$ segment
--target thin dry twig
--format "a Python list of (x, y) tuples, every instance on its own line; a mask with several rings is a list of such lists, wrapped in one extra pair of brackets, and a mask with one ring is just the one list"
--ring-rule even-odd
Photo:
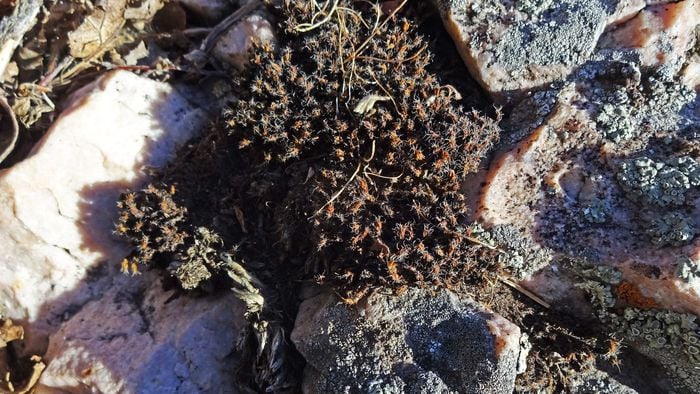
[(357, 56), (357, 59), (384, 62), (395, 64), (400, 64), (417, 59), (421, 55), (423, 51), (427, 49), (427, 46), (423, 46), (413, 55), (407, 58), (399, 59), (385, 59), (369, 56)]
[[(404, 7), (408, 0), (403, 0), (387, 17), (379, 26), (376, 22), (370, 35), (353, 53), (349, 58), (353, 61), (357, 58), (364, 49), (379, 31), (385, 26), (387, 22), (391, 19)], [(377, 19), (377, 23), (381, 15), (381, 8), (378, 9), (379, 14)]]
[(518, 291), (540, 305), (547, 309), (550, 309), (550, 304), (545, 301), (537, 295), (515, 282), (510, 279), (503, 277), (498, 277), (501, 282)]
[(336, 193), (320, 208), (311, 216), (314, 217), (321, 213), (325, 208), (336, 200), (344, 191), (352, 181), (356, 178), (360, 171), (364, 162), (365, 164), (365, 171), (370, 161), (374, 158), (376, 145), (376, 143), (373, 139), (372, 143), (370, 156), (367, 159), (363, 158), (361, 162), (359, 162), (354, 172), (347, 182)]
[(295, 29), (298, 32), (306, 32), (311, 31), (321, 26), (330, 20), (336, 11), (339, 0), (334, 0), (334, 1), (330, 9), (326, 14), (324, 18), (318, 22), (314, 23), (315, 19), (320, 15), (324, 13), (326, 6), (331, 2), (329, 1), (324, 4), (323, 8), (319, 8), (315, 0), (314, 3), (319, 10), (312, 18), (311, 23), (303, 23), (296, 26)]

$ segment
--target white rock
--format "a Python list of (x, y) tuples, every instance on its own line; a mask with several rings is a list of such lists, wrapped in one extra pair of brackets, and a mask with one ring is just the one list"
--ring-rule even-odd
[(269, 21), (264, 17), (258, 14), (254, 14), (246, 17), (226, 31), (217, 42), (212, 51), (213, 55), (220, 61), (231, 65), (237, 68), (241, 68), (247, 63), (249, 55), (249, 51), (254, 41), (262, 42), (267, 41), (274, 44), (275, 40), (275, 35), (272, 27)]
[(113, 393), (161, 393), (181, 393), (213, 392), (233, 385), (234, 365), (230, 359), (235, 346), (243, 312), (240, 304), (232, 297), (200, 299), (184, 296), (168, 302), (171, 292), (161, 291), (158, 273), (152, 272), (135, 279), (129, 278), (117, 279), (104, 296), (86, 304), (52, 336), (46, 357), (50, 362), (40, 381), (42, 388), (38, 393), (49, 393), (51, 388), (58, 387), (79, 393), (87, 386), (94, 392)]
[[(130, 248), (111, 235), (117, 214), (116, 201), (122, 190), (143, 186), (148, 169), (165, 165), (183, 144), (205, 125), (205, 113), (194, 107), (168, 84), (152, 81), (120, 70), (106, 75), (78, 92), (28, 158), (0, 174), (0, 313), (24, 324), (27, 331), (26, 352), (43, 354), (49, 341), (47, 359), (49, 363), (41, 382), (46, 392), (51, 386), (72, 392), (131, 392), (144, 391), (190, 392), (229, 383), (231, 372), (222, 359), (231, 351), (236, 333), (235, 322), (242, 318), (238, 306), (227, 299), (196, 299), (182, 297), (166, 302), (172, 293), (164, 291), (154, 272), (132, 278), (118, 274), (119, 262)], [(221, 342), (211, 340), (219, 334)]]

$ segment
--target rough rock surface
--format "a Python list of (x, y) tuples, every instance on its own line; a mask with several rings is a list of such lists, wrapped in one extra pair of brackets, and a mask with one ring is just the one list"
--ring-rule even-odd
[(541, 0), (506, 1), (502, 0), (477, 1), (467, 0), (434, 0), (442, 12), (444, 24), (454, 39), (460, 52), (472, 75), (499, 101), (506, 101), (510, 98), (518, 98), (530, 90), (545, 87), (549, 84), (566, 78), (579, 66), (592, 58), (597, 46), (627, 47), (629, 56), (642, 58), (645, 66), (676, 60), (678, 55), (686, 51), (696, 21), (700, 14), (697, 0), (689, 0), (656, 6), (654, 1), (634, 0), (565, 0), (561, 1)]
[(238, 334), (243, 327), (243, 307), (233, 296), (199, 299), (185, 295), (170, 301), (174, 291), (163, 291), (159, 283), (160, 277), (156, 272), (150, 272), (136, 279), (118, 277), (100, 298), (88, 302), (52, 335), (46, 357), (50, 362), (40, 381), (42, 388), (39, 393), (49, 393), (55, 388), (80, 393), (86, 388), (94, 392), (113, 393), (154, 393), (158, 392), (177, 393), (191, 393), (212, 392), (233, 387), (235, 347)]
[(267, 41), (274, 44), (275, 38), (272, 26), (265, 16), (254, 14), (246, 17), (226, 31), (217, 42), (212, 51), (213, 55), (220, 61), (240, 69), (247, 63), (250, 49), (254, 40), (261, 42)]
[(175, 151), (198, 131), (207, 120), (202, 111), (193, 107), (168, 85), (120, 71), (108, 74), (78, 92), (28, 158), (0, 174), (0, 306), (3, 315), (21, 322), (27, 330), (27, 351), (43, 355), (49, 337), (48, 369), (42, 377), (43, 388), (54, 387), (66, 391), (135, 392), (158, 385), (167, 391), (174, 388), (185, 392), (227, 383), (230, 375), (224, 358), (231, 348), (236, 330), (234, 322), (242, 319), (238, 305), (227, 298), (209, 299), (176, 298), (161, 288), (161, 283), (149, 274), (133, 278), (118, 275), (119, 262), (128, 252), (128, 247), (111, 236), (117, 213), (115, 202), (123, 190), (142, 186), (150, 168), (159, 167), (174, 157)]
[(632, 18), (619, 24), (613, 26), (602, 36), (598, 45), (600, 49), (609, 48), (624, 48), (639, 59), (640, 65), (645, 66), (661, 65), (676, 62), (684, 56), (693, 42), (694, 36), (693, 32), (700, 16), (700, 1), (694, 0), (686, 0), (678, 2), (670, 2), (663, 4), (651, 5), (642, 10)]
[(304, 379), (304, 393), (343, 392), (426, 393), (459, 392), (468, 393), (512, 393), (520, 349), (520, 329), (500, 316), (487, 311), (444, 290), (434, 294), (427, 290), (410, 289), (398, 297), (376, 294), (372, 295), (357, 305), (348, 307), (332, 295), (322, 294), (304, 301), (300, 309), (292, 336), (293, 341), (308, 363)]
[[(504, 144), (481, 179), (468, 180), (470, 185), (482, 184), (475, 217), (486, 228), (481, 238), (508, 251), (501, 259), (514, 275), (526, 279), (522, 284), (556, 307), (575, 313), (592, 313), (627, 344), (668, 368), (680, 391), (688, 391), (700, 384), (700, 372), (696, 367), (700, 359), (700, 328), (695, 320), (700, 314), (700, 179), (698, 132), (700, 121), (700, 100), (692, 89), (697, 89), (695, 30), (700, 22), (698, 1), (690, 0), (650, 6), (610, 27), (591, 54), (565, 77), (551, 74), (553, 83), (529, 94), (515, 105), (505, 121)], [(552, 2), (550, 12), (566, 5)], [(514, 90), (531, 88), (524, 85)]]
[[(479, 202), (477, 217), (490, 231), (488, 240), (508, 250), (514, 257), (505, 259), (507, 265), (527, 280), (524, 285), (554, 305), (581, 313), (590, 302), (593, 313), (620, 335), (624, 341), (670, 368), (682, 388), (695, 387), (700, 381), (700, 373), (695, 367), (699, 359), (700, 330), (695, 320), (700, 313), (700, 239), (697, 235), (700, 215), (700, 175), (698, 171), (697, 136), (691, 135), (698, 125), (697, 112), (700, 104), (696, 96), (666, 69), (650, 74), (640, 72), (633, 64), (608, 62), (591, 66), (582, 73), (593, 77), (568, 86), (555, 94), (555, 104), (545, 104), (547, 95), (538, 96), (540, 108), (548, 106), (550, 112), (533, 132), (497, 157), (489, 169)], [(541, 256), (536, 251), (544, 251), (548, 258), (515, 259), (526, 253), (517, 248), (525, 244), (531, 256)]]

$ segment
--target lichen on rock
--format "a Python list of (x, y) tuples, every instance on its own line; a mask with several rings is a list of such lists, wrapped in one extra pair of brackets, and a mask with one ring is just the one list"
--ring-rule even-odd
[(650, 226), (646, 231), (649, 236), (652, 243), (660, 247), (666, 245), (679, 246), (689, 244), (697, 233), (696, 225), (692, 217), (683, 214), (679, 212), (670, 212), (653, 219)]
[[(621, 286), (630, 287), (629, 282), (620, 281), (620, 273), (612, 267), (581, 267), (579, 272), (584, 279), (577, 285), (589, 295), (594, 313), (600, 321), (608, 326), (622, 342), (633, 345), (644, 354), (651, 355), (656, 359), (663, 361), (664, 367), (681, 380), (676, 382), (679, 388), (695, 387), (700, 381), (700, 375), (693, 369), (700, 361), (700, 327), (696, 321), (697, 316), (689, 313), (682, 313), (659, 309), (638, 293), (630, 295), (629, 290), (620, 291)], [(684, 260), (679, 262), (679, 273), (692, 275), (691, 271), (698, 268)], [(633, 306), (629, 303), (640, 305), (647, 304), (645, 307)]]
[(691, 178), (693, 183), (697, 185), (697, 163), (691, 157), (685, 157), (670, 161), (666, 163), (653, 160), (645, 156), (621, 162), (617, 174), (617, 179), (620, 185), (630, 198), (638, 201), (663, 207), (684, 205), (686, 201), (686, 195), (691, 187)]

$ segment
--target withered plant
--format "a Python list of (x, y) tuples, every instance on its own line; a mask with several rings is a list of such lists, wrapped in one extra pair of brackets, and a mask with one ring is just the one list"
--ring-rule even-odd
[[(429, 42), (417, 32), (411, 21), (398, 16), (406, 1), (386, 15), (379, 4), (339, 0), (325, 2), (289, 0), (271, 9), (280, 22), (276, 49), (268, 44), (258, 45), (251, 55), (250, 67), (232, 80), (239, 99), (222, 114), (220, 121), (165, 171), (158, 186), (122, 196), (119, 232), (128, 236), (136, 247), (131, 262), (165, 266), (189, 289), (220, 276), (235, 278), (226, 259), (237, 262), (264, 297), (265, 306), (250, 314), (251, 322), (293, 320), (297, 300), (294, 294), (301, 283), (312, 281), (331, 286), (347, 303), (354, 303), (373, 289), (400, 291), (407, 286), (459, 287), (475, 264), (475, 246), (465, 238), (467, 208), (460, 181), (477, 167), (497, 139), (499, 114), (494, 118), (459, 107), (460, 93), (426, 69), (431, 60)], [(284, 387), (274, 349), (258, 362), (274, 372), (256, 380), (258, 387)]]

